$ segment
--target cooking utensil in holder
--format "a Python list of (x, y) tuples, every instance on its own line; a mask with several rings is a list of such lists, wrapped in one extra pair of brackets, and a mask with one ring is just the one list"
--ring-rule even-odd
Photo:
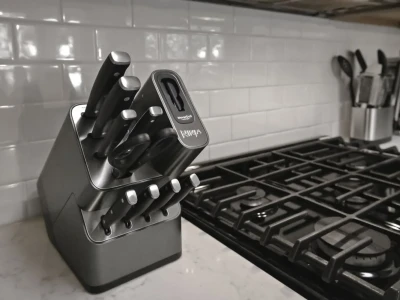
[(390, 141), (393, 133), (393, 122), (394, 106), (388, 106), (386, 107), (352, 107), (351, 116), (351, 125), (350, 138), (367, 142), (371, 142), (378, 143)]
[[(208, 135), (196, 111), (184, 84), (177, 74), (167, 69), (153, 72), (136, 97), (132, 107), (140, 116), (151, 106), (160, 106), (165, 112), (157, 125), (162, 129), (170, 127), (176, 130), (178, 137), (162, 156), (144, 164), (132, 172), (131, 176), (116, 179), (112, 174), (113, 169), (106, 159), (98, 159), (94, 154), (100, 140), (89, 136), (96, 119), (82, 116), (86, 105), (75, 105), (69, 111), (38, 180), (38, 188), (47, 232), (51, 241), (88, 292), (96, 293), (104, 291), (179, 258), (181, 254), (181, 224), (179, 203), (159, 209), (131, 219), (129, 226), (122, 220), (126, 213), (137, 205), (149, 199), (148, 190), (154, 191), (159, 189), (163, 198), (163, 187), (181, 174), (208, 144)], [(173, 81), (180, 93), (192, 121), (182, 123), (174, 111), (169, 99), (163, 91), (162, 81), (166, 78)], [(119, 214), (115, 223), (102, 224), (104, 216)]]

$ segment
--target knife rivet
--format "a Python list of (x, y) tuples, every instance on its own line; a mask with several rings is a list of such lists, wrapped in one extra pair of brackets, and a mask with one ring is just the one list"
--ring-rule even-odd
[(130, 99), (131, 98), (128, 97), (124, 98), (124, 101), (129, 101)]
[(116, 77), (120, 75), (119, 71), (118, 73), (117, 71), (115, 74), (114, 72), (114, 77)]
[(121, 199), (121, 203), (124, 203), (124, 199)]

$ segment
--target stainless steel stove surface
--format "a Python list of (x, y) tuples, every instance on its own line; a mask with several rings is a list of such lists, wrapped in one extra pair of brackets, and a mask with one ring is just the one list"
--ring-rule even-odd
[(202, 183), (182, 203), (182, 213), (184, 217), (301, 294), (308, 299), (375, 299), (400, 300), (400, 155), (395, 147), (383, 150), (376, 146), (370, 147), (353, 143), (347, 144), (340, 137), (310, 141), (276, 149), (262, 151), (251, 155), (222, 160), (191, 167), (183, 176), (196, 172)]

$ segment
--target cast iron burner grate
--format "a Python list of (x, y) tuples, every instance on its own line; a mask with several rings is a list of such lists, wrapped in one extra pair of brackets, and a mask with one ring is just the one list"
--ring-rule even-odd
[[(398, 300), (400, 293), (400, 155), (396, 149), (383, 150), (376, 146), (370, 147), (354, 143), (348, 145), (340, 137), (305, 142), (286, 147), (258, 152), (254, 154), (201, 165), (194, 168), (201, 181), (201, 185), (182, 202), (183, 216), (304, 296), (309, 299), (369, 299)], [(188, 176), (192, 171), (187, 171), (182, 176)]]

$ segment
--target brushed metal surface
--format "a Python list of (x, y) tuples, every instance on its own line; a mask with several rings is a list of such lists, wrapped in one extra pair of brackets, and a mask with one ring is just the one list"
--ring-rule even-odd
[(379, 108), (372, 108), (352, 107), (351, 120), (351, 130), (350, 137), (356, 139), (370, 142), (374, 141), (378, 141), (392, 136), (393, 132), (393, 126), (392, 128), (393, 120), (394, 108), (392, 105), (391, 107)]

